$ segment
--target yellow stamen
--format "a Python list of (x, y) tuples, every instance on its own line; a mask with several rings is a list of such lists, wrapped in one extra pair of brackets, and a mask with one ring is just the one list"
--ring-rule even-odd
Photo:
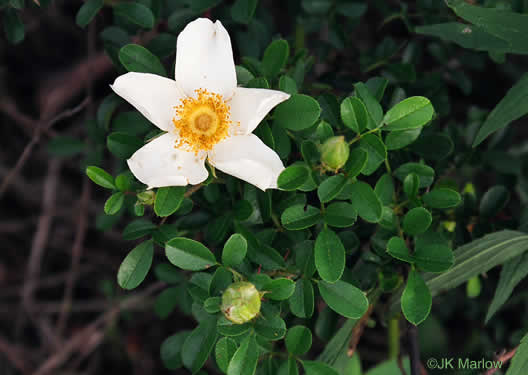
[(200, 151), (209, 151), (219, 142), (228, 136), (229, 127), (232, 122), (230, 119), (230, 108), (219, 94), (211, 93), (204, 89), (198, 89), (196, 98), (190, 97), (183, 99), (180, 105), (176, 106), (176, 117), (172, 120), (174, 125), (180, 136), (180, 140), (176, 147), (185, 147), (193, 151), (197, 154)]

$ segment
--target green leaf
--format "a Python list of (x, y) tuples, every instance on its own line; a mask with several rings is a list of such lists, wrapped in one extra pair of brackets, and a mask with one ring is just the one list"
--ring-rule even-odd
[(154, 249), (152, 240), (149, 240), (142, 243), (135, 247), (125, 258), (121, 264), (118, 271), (117, 278), (118, 284), (124, 289), (130, 290), (136, 288), (145, 278), (151, 266), (153, 258)]
[(454, 264), (454, 257), (451, 248), (446, 244), (435, 243), (422, 245), (418, 240), (415, 245), (415, 252), (413, 253), (413, 257), (417, 266), (421, 269), (430, 272), (443, 272), (449, 269)]
[(177, 41), (177, 39), (174, 35), (167, 33), (160, 33), (151, 40), (146, 44), (146, 48), (159, 58), (162, 59), (166, 58), (174, 54)]
[(343, 273), (345, 265), (345, 249), (339, 237), (331, 230), (327, 228), (323, 228), (317, 237), (314, 248), (315, 254), (315, 264), (320, 277), (324, 280), (331, 283), (335, 282), (340, 279)]
[(432, 215), (428, 210), (421, 207), (417, 207), (412, 209), (404, 216), (403, 223), (403, 230), (408, 234), (413, 236), (418, 234), (423, 233), (428, 229), (432, 222)]
[(183, 364), (194, 374), (202, 367), (209, 356), (216, 342), (217, 336), (216, 328), (217, 320), (216, 316), (210, 316), (200, 322), (199, 324), (186, 339), (183, 345), (182, 352), (182, 356)]
[(364, 175), (368, 176), (375, 172), (379, 167), (383, 163), (387, 157), (387, 151), (385, 146), (381, 139), (376, 135), (372, 134), (368, 134), (362, 138), (358, 145), (368, 153), (367, 164), (363, 169), (361, 173)]
[(302, 7), (307, 13), (311, 14), (320, 15), (324, 14), (328, 12), (332, 6), (332, 1), (330, 0), (302, 0)]
[(381, 124), (383, 117), (383, 110), (377, 99), (371, 93), (366, 85), (360, 82), (354, 85), (357, 94), (364, 104), (367, 110), (369, 121), (367, 128), (372, 129), (376, 128), (377, 126)]
[(489, 306), (486, 316), (485, 322), (486, 324), (508, 299), (516, 285), (528, 275), (528, 254), (525, 253), (510, 260), (503, 264), (498, 284), (497, 285), (492, 302)]
[(268, 283), (264, 285), (263, 290), (269, 292), (264, 296), (272, 300), (284, 300), (289, 298), (293, 293), (295, 289), (295, 284), (292, 280), (285, 278), (277, 278)]
[(223, 316), (218, 320), (217, 329), (219, 334), (226, 336), (239, 336), (247, 332), (250, 327), (250, 323), (242, 324), (236, 324), (228, 320)]
[(314, 361), (308, 361), (306, 360), (301, 362), (304, 368), (306, 375), (339, 375), (339, 373), (334, 369), (326, 364), (322, 362)]
[(298, 92), (297, 84), (296, 83), (294, 79), (287, 75), (284, 75), (280, 77), (279, 82), (279, 90), (287, 93), (291, 95), (297, 94)]
[(387, 243), (387, 252), (393, 257), (399, 260), (409, 263), (414, 263), (414, 257), (410, 253), (405, 240), (400, 237), (393, 236)]
[(221, 309), (221, 304), (222, 300), (221, 297), (217, 296), (218, 297), (211, 297), (207, 298), (204, 302), (203, 308), (207, 313), (212, 314), (219, 312)]
[[(485, 120), (478, 132), (472, 146), (475, 147), (485, 140), (491, 134), (507, 126), (512, 122), (527, 114), (528, 112), (528, 74), (524, 74), (518, 82), (507, 92), (506, 96), (502, 99)], [(524, 29), (528, 32), (528, 27)]]
[(165, 248), (167, 258), (172, 264), (183, 269), (195, 271), (206, 269), (217, 264), (215, 257), (211, 251), (201, 243), (190, 239), (181, 237), (176, 237), (166, 243)]
[(313, 315), (314, 309), (314, 292), (312, 283), (308, 280), (303, 278), (298, 280), (295, 284), (295, 289), (293, 294), (288, 300), (291, 312), (294, 315), (301, 318), (309, 318)]
[(107, 138), (107, 146), (110, 152), (120, 159), (127, 159), (138, 149), (143, 146), (143, 141), (138, 137), (121, 132), (112, 132)]
[(216, 6), (222, 1), (220, 0), (194, 0), (191, 2), (192, 1), (189, 2), (192, 10), (198, 13), (201, 13), (207, 11), (207, 10)]
[(104, 210), (105, 214), (109, 215), (113, 215), (117, 214), (123, 205), (124, 204), (125, 196), (123, 192), (116, 192), (109, 197), (105, 203), (104, 208)]
[(228, 337), (222, 337), (217, 343), (215, 349), (215, 356), (216, 362), (218, 366), (223, 373), (226, 373), (230, 361), (237, 349), (237, 345), (236, 341)]
[(324, 220), (328, 225), (339, 228), (344, 228), (352, 226), (356, 222), (357, 218), (357, 212), (352, 204), (344, 202), (334, 202), (327, 207), (324, 212)]
[(127, 133), (131, 135), (141, 136), (148, 132), (152, 129), (151, 124), (142, 114), (137, 111), (128, 111), (124, 112), (119, 112), (112, 122), (112, 129), (118, 132)]
[(525, 374), (528, 370), (528, 334), (524, 334), (526, 335), (521, 339), (521, 342), (516, 351), (511, 361), (511, 363), (505, 375), (521, 375)]
[(246, 255), (248, 245), (246, 240), (241, 234), (235, 233), (227, 240), (224, 246), (222, 254), (222, 263), (227, 267), (234, 267), (238, 266), (242, 262)]
[(288, 352), (294, 355), (300, 356), (306, 353), (310, 348), (312, 344), (312, 333), (306, 326), (299, 325), (289, 328), (285, 338), (285, 344)]
[(237, 0), (231, 8), (231, 16), (233, 19), (235, 21), (242, 24), (249, 24), (251, 21), (255, 12), (259, 0)]
[(178, 284), (184, 281), (184, 277), (180, 270), (168, 263), (160, 263), (155, 267), (154, 271), (157, 278), (161, 281), (171, 284)]
[(347, 161), (344, 167), (344, 171), (349, 178), (355, 177), (363, 171), (367, 165), (368, 159), (368, 153), (365, 149), (358, 147), (351, 150)]
[(155, 18), (151, 10), (146, 6), (142, 4), (135, 2), (121, 2), (114, 5), (114, 11), (115, 15), (121, 17), (134, 24), (146, 29), (153, 29), (155, 22)]
[(461, 197), (459, 193), (451, 189), (447, 188), (438, 188), (434, 189), (422, 197), (425, 204), (433, 208), (441, 209), (445, 209), (455, 207), (461, 202)]
[(376, 223), (380, 221), (382, 216), (382, 205), (378, 197), (370, 185), (361, 181), (358, 181), (351, 186), (351, 201), (353, 206), (357, 211), (360, 217), (367, 222)]
[(131, 222), (127, 225), (123, 231), (123, 240), (132, 240), (140, 238), (146, 235), (151, 233), (157, 229), (157, 225), (154, 224), (148, 220), (144, 219), (138, 219)]
[(408, 277), (406, 285), (401, 298), (401, 305), (402, 311), (408, 321), (415, 325), (418, 325), (426, 319), (430, 311), (432, 303), (432, 297), (428, 287), (421, 276), (414, 270), (411, 270)]
[(217, 295), (221, 295), (233, 282), (233, 274), (225, 267), (219, 266), (211, 279), (209, 286), (209, 295), (213, 296)]
[(385, 144), (388, 150), (396, 150), (401, 149), (407, 146), (415, 141), (421, 134), (422, 128), (417, 128), (408, 130), (400, 131), (394, 131), (389, 133), (385, 138)]
[(172, 186), (168, 187), (162, 187), (157, 189), (154, 205), (154, 210), (157, 216), (162, 217), (166, 217), (171, 215), (178, 210), (183, 200), (185, 191), (185, 187), (181, 186)]
[(86, 173), (89, 178), (95, 183), (100, 186), (107, 189), (116, 189), (114, 182), (114, 178), (108, 173), (102, 169), (98, 167), (94, 166), (88, 166), (86, 169)]
[(281, 319), (279, 315), (275, 315), (268, 317), (262, 316), (258, 318), (255, 322), (254, 328), (256, 333), (260, 336), (270, 341), (274, 341), (282, 339), (285, 335), (287, 330), (286, 325), (283, 319)]
[(133, 72), (150, 73), (159, 75), (165, 77), (167, 76), (166, 70), (161, 63), (158, 57), (153, 54), (144, 47), (136, 44), (127, 44), (119, 50), (119, 59), (121, 63), (128, 71)]
[(480, 203), (479, 210), (481, 215), (487, 217), (491, 217), (497, 214), (506, 206), (510, 199), (510, 193), (503, 185), (497, 185), (490, 188), (483, 196)]
[(410, 174), (406, 176), (403, 182), (403, 189), (408, 198), (415, 198), (419, 190), (420, 185), (420, 181), (418, 175), (414, 173), (410, 173)]
[(229, 363), (227, 371), (227, 375), (252, 375), (255, 373), (259, 354), (256, 339), (254, 335), (249, 335), (241, 342), (240, 346), (235, 353), (231, 359)]
[(394, 184), (391, 175), (386, 173), (380, 177), (375, 186), (375, 192), (378, 197), (383, 205), (388, 205), (393, 202), (393, 197), (395, 189), (394, 188)]
[(2, 20), (3, 21), (4, 31), (9, 42), (13, 44), (17, 44), (24, 40), (25, 34), (25, 30), (24, 25), (21, 20), (19, 14), (14, 9), (8, 8), (3, 11), (3, 15)]
[(323, 181), (319, 187), (318, 186), (317, 194), (321, 203), (326, 203), (332, 200), (342, 191), (345, 184), (347, 180), (342, 174), (338, 174), (330, 177)]
[(435, 174), (434, 170), (430, 167), (424, 164), (409, 162), (411, 163), (406, 163), (397, 168), (394, 172), (394, 176), (403, 182), (406, 176), (411, 173), (415, 173), (419, 177), (420, 181), (420, 188), (424, 188), (430, 186), (434, 179)]
[(304, 130), (312, 126), (318, 119), (321, 113), (321, 109), (319, 104), (316, 100), (309, 96), (300, 94), (295, 94), (290, 97), (290, 99), (278, 105), (274, 112), (274, 125), (276, 124), (285, 129), (296, 131)]
[(284, 227), (289, 230), (300, 230), (308, 228), (316, 224), (321, 220), (322, 216), (320, 211), (318, 208), (308, 205), (307, 204), (306, 208), (304, 204), (297, 204), (287, 208), (281, 216), (281, 222)]
[(166, 319), (174, 310), (177, 305), (181, 294), (180, 287), (172, 287), (164, 290), (158, 295), (155, 301), (154, 306), (154, 310), (158, 316), (162, 319)]
[(368, 116), (366, 108), (362, 101), (357, 97), (348, 97), (343, 100), (340, 107), (341, 118), (344, 124), (349, 128), (353, 130), (358, 134), (365, 130), (367, 126), (368, 122)]
[(474, 6), (462, 0), (449, 0), (445, 2), (458, 16), (469, 22), (473, 23), (476, 27), (480, 27), (486, 32), (508, 42), (512, 49), (518, 53), (522, 53), (517, 49), (527, 53), (526, 38), (528, 15), (504, 10)]
[(170, 336), (164, 340), (161, 346), (160, 350), (161, 358), (166, 368), (170, 370), (176, 370), (182, 366), (181, 351), (183, 344), (185, 340), (189, 335), (191, 331), (182, 331)]
[(334, 283), (329, 283), (325, 281), (320, 281), (318, 284), (319, 290), (323, 299), (332, 310), (345, 317), (350, 318), (357, 319), (364, 315), (368, 308), (368, 301), (364, 293), (353, 285), (340, 280)]
[(96, 15), (104, 5), (104, 0), (87, 0), (81, 7), (77, 13), (76, 18), (76, 23), (82, 28), (86, 27)]
[(390, 109), (385, 115), (384, 120), (385, 125), (383, 130), (396, 131), (408, 130), (422, 127), (431, 121), (434, 114), (434, 109), (429, 99), (419, 96), (415, 96), (403, 100)]
[(427, 160), (439, 161), (444, 159), (451, 154), (454, 148), (453, 140), (447, 134), (441, 133), (432, 133), (420, 136), (415, 143), (411, 146), (411, 150)]
[(278, 187), (282, 190), (291, 191), (295, 190), (302, 186), (307, 180), (309, 175), (309, 170), (306, 166), (302, 165), (294, 165), (288, 167), (281, 172), (277, 180)]
[(272, 79), (277, 76), (285, 65), (288, 59), (289, 55), (289, 46), (287, 41), (282, 39), (278, 39), (273, 41), (266, 49), (263, 56), (262, 60), (261, 67), (263, 73), (267, 78)]

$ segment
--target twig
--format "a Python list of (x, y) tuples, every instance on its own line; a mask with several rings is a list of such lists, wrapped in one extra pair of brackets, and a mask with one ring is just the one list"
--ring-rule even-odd
[(347, 354), (349, 358), (353, 355), (356, 349), (362, 335), (365, 327), (373, 311), (374, 304), (370, 304), (368, 309), (355, 326), (353, 330), (352, 337)]
[(62, 336), (66, 323), (69, 310), (72, 304), (73, 292), (76, 279), (79, 273), (80, 263), (87, 227), (87, 208), (91, 192), (91, 184), (87, 178), (85, 177), (83, 181), (83, 188), (80, 203), (77, 226), (74, 242), (72, 249), (71, 262), (71, 268), (67, 278), (63, 301), (61, 311), (57, 323), (57, 336)]
[(2, 336), (0, 336), (0, 352), (4, 354), (6, 358), (10, 361), (12, 365), (18, 369), (21, 373), (26, 374), (30, 371), (29, 370), (26, 359), (23, 355), (17, 348), (12, 345)]
[(190, 196), (197, 191), (203, 187), (203, 185), (204, 184), (200, 183), (196, 185), (195, 185), (190, 188), (185, 192), (184, 197), (188, 197)]
[[(497, 361), (501, 362), (503, 364), (511, 359), (515, 354), (518, 348), (519, 347), (515, 347), (515, 348), (510, 350), (510, 351), (503, 350), (498, 356), (496, 356)], [(499, 368), (500, 367), (492, 367), (483, 374), (486, 375), (491, 375), (495, 373)]]
[(410, 359), (411, 371), (411, 375), (420, 375), (421, 371), (420, 350), (418, 340), (418, 327), (410, 322), (409, 324), (408, 334), (409, 348)]
[(23, 167), (29, 158), (35, 145), (39, 143), (42, 132), (48, 130), (56, 123), (66, 118), (73, 116), (82, 110), (88, 104), (89, 100), (87, 98), (77, 106), (61, 113), (49, 121), (46, 122), (40, 121), (35, 130), (31, 141), (27, 144), (14, 167), (11, 170), (5, 177), (0, 186), (0, 199), (5, 192), (13, 179)]
[[(144, 299), (165, 286), (165, 283), (160, 282), (151, 286), (141, 293), (129, 297), (109, 310), (102, 314), (97, 319), (71, 338), (53, 355), (46, 360), (32, 375), (45, 375), (50, 374), (59, 367), (76, 351), (81, 350), (87, 340), (113, 321), (118, 316), (121, 311), (128, 309), (136, 305), (143, 303)], [(90, 349), (95, 350), (94, 345)]]

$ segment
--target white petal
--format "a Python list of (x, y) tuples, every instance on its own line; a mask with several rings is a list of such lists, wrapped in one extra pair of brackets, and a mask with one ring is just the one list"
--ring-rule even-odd
[(155, 125), (161, 129), (167, 131), (174, 129), (172, 121), (175, 115), (175, 111), (174, 106), (179, 105), (180, 101), (184, 96), (178, 87), (175, 81), (155, 74), (145, 73), (130, 72), (123, 75), (119, 76), (111, 87), (117, 94), (126, 100), (131, 104), (144, 116)]
[(205, 157), (205, 153), (196, 155), (192, 152), (183, 151), (174, 147), (178, 137), (170, 133), (166, 133), (153, 140), (134, 153), (131, 158), (127, 161), (130, 169), (137, 179), (148, 186), (149, 188), (168, 186), (183, 186), (189, 184), (197, 184), (205, 180), (208, 176), (208, 172), (204, 165)]
[(208, 19), (200, 18), (188, 24), (178, 37), (177, 44), (175, 75), (176, 82), (186, 95), (193, 96), (195, 90), (201, 88), (224, 96), (224, 99), (229, 99), (232, 95), (237, 83), (232, 49), (229, 35), (221, 23), (217, 20), (214, 24)]
[(231, 108), (231, 120), (235, 123), (240, 122), (240, 130), (242, 134), (247, 134), (251, 133), (268, 113), (273, 108), (280, 103), (288, 99), (290, 95), (280, 91), (264, 89), (248, 88), (239, 88), (235, 89), (235, 93), (229, 104)]
[(277, 154), (272, 149), (267, 146), (255, 135), (249, 134), (250, 135), (233, 136), (217, 144), (213, 150), (209, 154), (209, 160), (213, 166), (226, 173), (246, 181), (254, 185), (263, 190), (277, 187), (277, 178), (284, 168), (282, 162)]

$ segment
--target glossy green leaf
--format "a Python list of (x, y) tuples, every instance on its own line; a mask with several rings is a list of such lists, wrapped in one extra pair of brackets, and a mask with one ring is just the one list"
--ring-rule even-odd
[(114, 178), (108, 173), (102, 169), (98, 167), (94, 166), (88, 166), (86, 169), (86, 173), (89, 178), (95, 183), (100, 186), (107, 189), (116, 189), (114, 182)]
[(318, 120), (321, 113), (321, 108), (318, 102), (310, 96), (299, 94), (291, 96), (288, 100), (278, 105), (274, 112), (274, 123), (286, 129), (297, 131), (309, 128)]
[(191, 331), (182, 331), (166, 338), (161, 345), (160, 352), (162, 361), (167, 369), (171, 370), (175, 370), (179, 368), (183, 365), (181, 355), (181, 350), (183, 346), (184, 341), (189, 335)]
[(400, 131), (394, 131), (389, 133), (385, 138), (385, 144), (388, 150), (396, 150), (401, 149), (413, 143), (421, 134), (422, 128), (417, 128), (413, 129)]
[(329, 283), (325, 281), (320, 281), (318, 284), (319, 290), (323, 299), (328, 305), (333, 310), (344, 317), (356, 319), (364, 315), (368, 308), (368, 301), (364, 293), (353, 285), (340, 280), (334, 283)]
[(506, 206), (510, 199), (510, 193), (503, 185), (497, 185), (490, 188), (483, 196), (480, 203), (479, 210), (481, 215), (487, 217), (491, 217), (497, 214)]
[(322, 218), (321, 213), (319, 209), (309, 205), (305, 206), (304, 204), (298, 204), (287, 208), (281, 216), (281, 222), (284, 227), (289, 230), (299, 230), (308, 228), (318, 223)]
[(406, 176), (403, 182), (403, 189), (407, 197), (413, 198), (417, 195), (420, 185), (420, 181), (418, 175), (414, 173), (410, 173), (410, 174)]
[(344, 124), (349, 128), (353, 130), (358, 134), (363, 131), (367, 127), (368, 121), (368, 115), (365, 106), (361, 100), (357, 97), (348, 97), (343, 100), (340, 107), (341, 118)]
[(123, 240), (132, 240), (140, 238), (146, 235), (151, 233), (157, 229), (157, 225), (154, 224), (148, 220), (144, 219), (138, 219), (131, 222), (127, 225), (123, 231)]
[(408, 321), (415, 325), (418, 325), (426, 319), (430, 311), (432, 303), (432, 298), (428, 287), (421, 276), (414, 270), (411, 270), (408, 277), (406, 285), (401, 298), (401, 305), (402, 311)]
[(153, 245), (153, 241), (149, 240), (142, 243), (135, 247), (125, 258), (121, 264), (118, 271), (117, 278), (118, 284), (124, 289), (130, 290), (136, 288), (145, 278), (150, 268), (152, 263), (154, 250)]
[(240, 346), (234, 354), (229, 363), (227, 371), (227, 375), (252, 375), (255, 373), (259, 354), (256, 339), (254, 335), (249, 335), (241, 342)]
[(118, 158), (121, 159), (127, 159), (138, 149), (143, 146), (143, 141), (139, 138), (135, 136), (125, 133), (121, 132), (112, 132), (107, 138), (107, 143), (108, 150)]
[(261, 66), (262, 71), (265, 76), (271, 79), (277, 76), (285, 65), (288, 59), (289, 55), (289, 45), (287, 41), (283, 39), (279, 39), (272, 42), (266, 49), (263, 56)]
[(380, 125), (382, 121), (383, 117), (383, 110), (377, 99), (375, 98), (366, 85), (360, 82), (354, 85), (357, 95), (361, 99), (365, 106), (369, 120), (367, 128), (373, 129)]
[(306, 360), (301, 362), (304, 368), (306, 375), (339, 375), (337, 371), (323, 362), (313, 361), (306, 361)]
[(528, 334), (525, 334), (521, 340), (520, 344), (517, 349), (511, 361), (511, 363), (505, 375), (521, 375), (525, 374), (528, 370)]
[(375, 172), (379, 167), (383, 163), (387, 157), (387, 150), (382, 140), (376, 135), (372, 134), (368, 134), (362, 138), (359, 144), (359, 146), (367, 152), (368, 156), (366, 166), (362, 170), (361, 174), (368, 176)]
[(380, 221), (382, 216), (382, 205), (378, 197), (370, 185), (361, 181), (358, 181), (351, 186), (351, 202), (360, 217), (367, 222), (376, 223)]
[(284, 300), (289, 298), (293, 293), (295, 289), (295, 282), (289, 279), (285, 278), (277, 278), (264, 285), (263, 290), (267, 292), (265, 296), (272, 300)]
[(117, 214), (124, 204), (125, 196), (123, 192), (116, 192), (109, 197), (105, 203), (104, 208), (104, 210), (105, 214), (109, 215), (113, 215)]
[(440, 244), (436, 243), (424, 245), (420, 244), (417, 240), (415, 247), (415, 251), (413, 254), (413, 258), (417, 266), (424, 271), (433, 272), (443, 272), (449, 269), (454, 264), (454, 257), (451, 248), (446, 244)]
[(144, 47), (136, 44), (127, 44), (119, 50), (119, 59), (121, 63), (127, 70), (131, 72), (150, 73), (166, 77), (167, 75), (165, 68), (161, 63), (158, 57), (153, 54)]
[(357, 212), (352, 204), (344, 202), (335, 202), (326, 207), (324, 214), (324, 220), (328, 225), (339, 228), (344, 228), (352, 226), (356, 222), (357, 218)]
[(121, 2), (114, 5), (114, 13), (120, 17), (124, 18), (129, 22), (139, 26), (146, 29), (153, 29), (155, 22), (155, 18), (151, 10), (146, 6), (142, 4), (135, 2)]
[(295, 284), (295, 289), (293, 294), (288, 300), (291, 312), (294, 315), (301, 318), (309, 318), (313, 315), (314, 309), (314, 291), (312, 283), (308, 280), (303, 278), (298, 280)]
[(202, 367), (208, 358), (216, 342), (217, 336), (216, 330), (217, 318), (216, 316), (210, 316), (203, 320), (198, 325), (187, 338), (184, 343), (182, 349), (182, 356), (183, 364), (194, 374)]
[(178, 210), (183, 200), (185, 191), (185, 187), (181, 186), (173, 186), (169, 187), (162, 187), (157, 189), (154, 205), (154, 210), (156, 214), (160, 217), (166, 217), (171, 215)]
[(172, 264), (183, 269), (195, 271), (206, 269), (217, 264), (215, 257), (211, 251), (201, 243), (190, 239), (181, 237), (176, 237), (166, 243), (165, 248), (167, 258)]
[(358, 176), (365, 168), (367, 165), (369, 153), (363, 148), (358, 147), (350, 150), (350, 153), (347, 161), (344, 167), (344, 171), (349, 178)]
[(402, 227), (405, 232), (410, 235), (416, 235), (424, 232), (428, 229), (432, 222), (432, 215), (428, 210), (421, 207), (417, 207), (412, 209), (405, 215), (403, 219), (403, 223)]
[(223, 373), (226, 373), (230, 361), (237, 349), (237, 345), (236, 341), (228, 337), (222, 337), (217, 343), (215, 349), (215, 356), (216, 362), (218, 366)]
[(435, 174), (434, 170), (430, 167), (424, 164), (410, 162), (404, 164), (397, 168), (394, 172), (394, 176), (403, 182), (406, 176), (411, 173), (415, 173), (419, 177), (420, 181), (420, 188), (424, 188), (430, 186), (434, 179)]
[(274, 341), (282, 339), (285, 335), (287, 330), (286, 325), (283, 319), (278, 315), (272, 315), (274, 316), (266, 317), (264, 316), (257, 318), (254, 325), (255, 331), (258, 335), (269, 341)]
[(324, 280), (331, 283), (335, 282), (340, 279), (343, 273), (345, 265), (345, 249), (339, 237), (331, 230), (327, 228), (323, 228), (317, 237), (314, 249), (315, 253), (315, 264), (320, 277)]
[(427, 193), (422, 197), (425, 204), (433, 208), (441, 209), (445, 209), (455, 207), (459, 205), (461, 201), (461, 197), (459, 193), (454, 190), (447, 188), (437, 188)]
[(347, 180), (342, 174), (338, 174), (330, 177), (323, 181), (320, 185), (317, 190), (317, 194), (321, 203), (326, 203), (334, 199), (342, 190)]
[(391, 256), (404, 262), (413, 263), (414, 259), (410, 252), (404, 239), (395, 236), (391, 238), (387, 243), (387, 251)]
[(230, 267), (236, 267), (242, 262), (246, 255), (247, 251), (247, 241), (241, 234), (235, 233), (227, 240), (224, 246), (222, 254), (222, 262), (225, 266)]
[(285, 344), (287, 349), (289, 353), (300, 356), (306, 353), (310, 348), (312, 344), (312, 335), (311, 330), (304, 326), (298, 325), (292, 327), (288, 329), (285, 340)]
[(161, 319), (165, 319), (173, 312), (177, 305), (180, 297), (181, 293), (180, 287), (172, 287), (164, 290), (157, 296), (154, 305), (154, 311)]
[(295, 190), (302, 186), (307, 180), (309, 175), (309, 170), (306, 166), (302, 165), (294, 165), (288, 167), (281, 172), (277, 180), (278, 187), (282, 190), (291, 191)]
[(434, 114), (434, 109), (429, 99), (419, 96), (415, 96), (406, 99), (400, 102), (393, 107), (385, 114), (384, 121), (385, 125), (383, 130), (394, 131), (399, 131), (412, 129), (422, 127), (431, 121)]

